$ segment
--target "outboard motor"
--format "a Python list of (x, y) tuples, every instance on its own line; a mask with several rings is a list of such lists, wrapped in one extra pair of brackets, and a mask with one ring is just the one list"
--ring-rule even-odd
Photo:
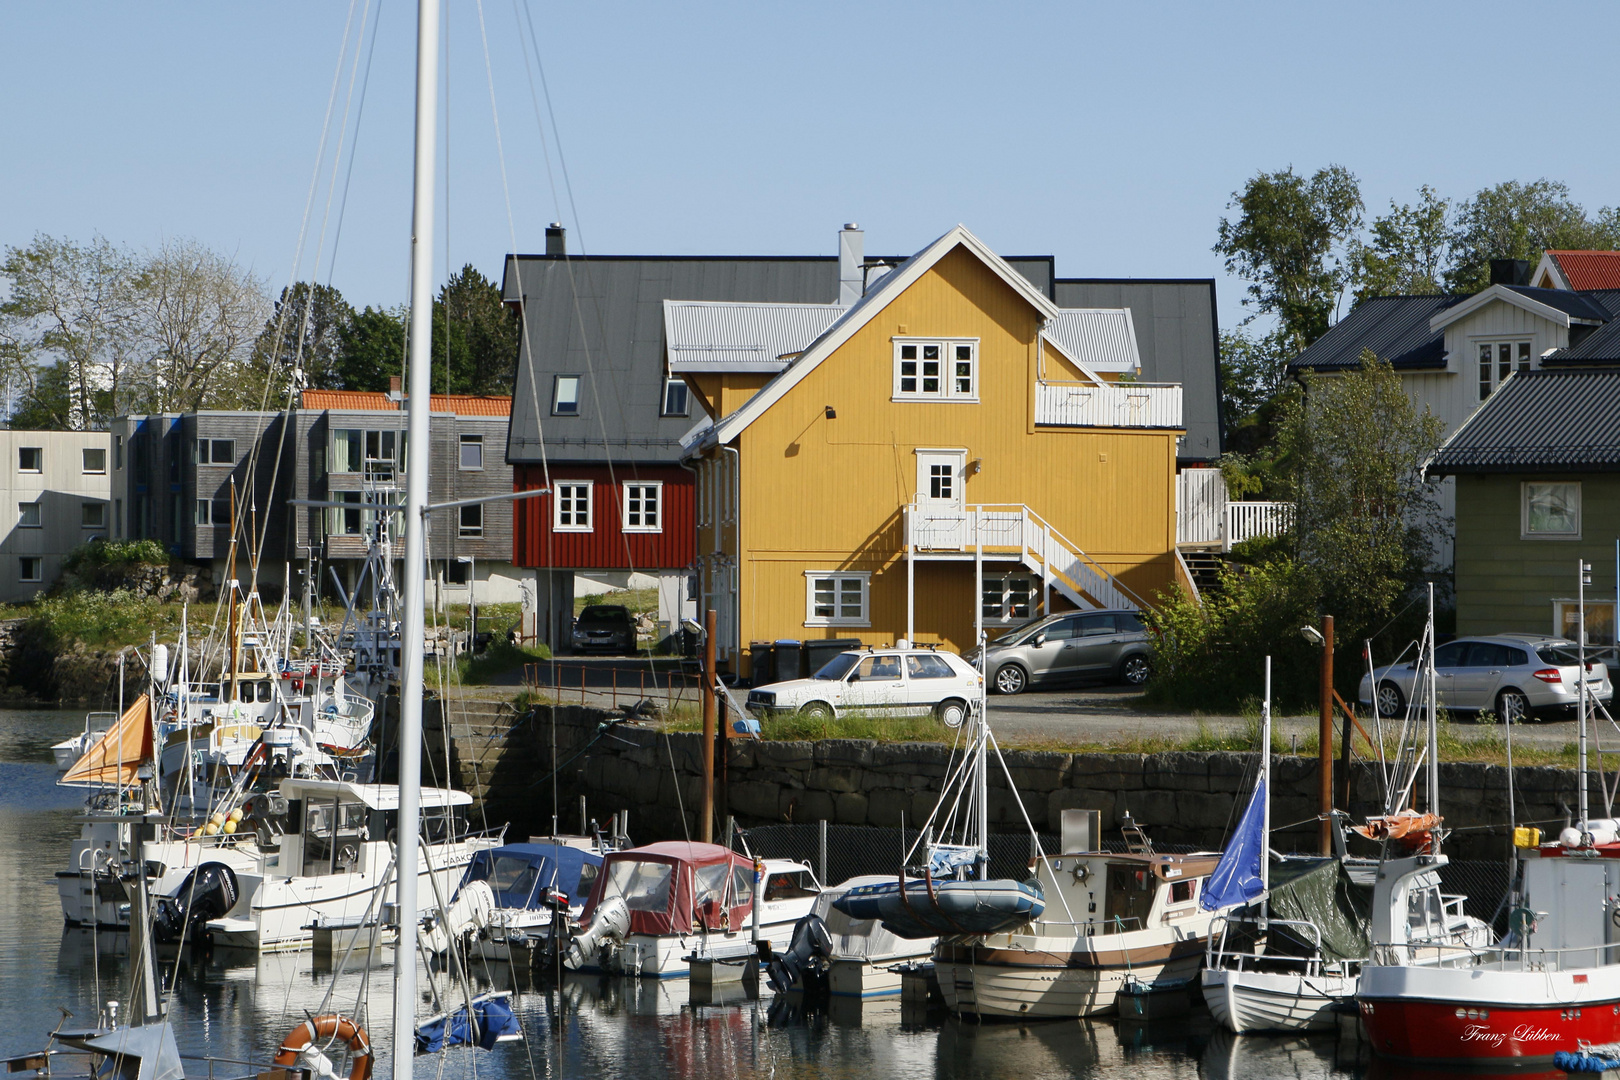
[(623, 897), (612, 897), (599, 904), (594, 911), (591, 924), (576, 934), (570, 943), (564, 965), (572, 970), (577, 970), (594, 962), (602, 948), (608, 941), (615, 939), (622, 941), (628, 934), (630, 922), (630, 913)]
[(187, 940), (197, 943), (201, 927), (211, 920), (222, 917), (236, 905), (239, 895), (238, 880), (231, 866), (218, 862), (205, 862), (188, 874), (170, 896), (156, 898), (154, 917), (154, 936), (158, 942), (166, 944), (180, 943)]
[(425, 920), (421, 941), (430, 954), (444, 953), (449, 949), (451, 940), (459, 940), (488, 927), (491, 923), (496, 906), (494, 895), (486, 881), (479, 880), (467, 883), (449, 903), (447, 912), (436, 912)]
[(832, 944), (830, 934), (821, 918), (812, 914), (804, 917), (796, 925), (788, 950), (770, 962), (768, 970), (768, 983), (778, 994), (794, 989), (807, 989), (811, 977), (826, 974)]

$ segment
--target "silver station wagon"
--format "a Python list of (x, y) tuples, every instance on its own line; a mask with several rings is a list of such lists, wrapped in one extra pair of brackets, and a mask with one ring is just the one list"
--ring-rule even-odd
[[(1437, 704), (1455, 712), (1494, 713), (1498, 718), (1519, 721), (1533, 717), (1550, 718), (1570, 716), (1578, 710), (1581, 672), (1577, 645), (1569, 640), (1540, 635), (1497, 635), (1458, 639), (1435, 648)], [(1420, 675), (1420, 664), (1414, 661), (1387, 666), (1362, 677), (1358, 697), (1363, 704), (1372, 704), (1376, 685), (1376, 701), (1380, 714), (1387, 717), (1402, 714), (1411, 700)], [(1589, 659), (1584, 677), (1589, 695), (1607, 704), (1614, 694), (1605, 663)]]
[[(1135, 610), (1118, 609), (1102, 611), (1073, 611), (1040, 618), (1011, 629), (989, 641), (986, 669), (990, 674), (992, 688), (1002, 694), (1018, 694), (1034, 683), (1072, 679), (1115, 681), (1134, 687), (1145, 684), (1152, 672), (1152, 642)], [(970, 664), (978, 661), (977, 650), (971, 650), (963, 656)]]

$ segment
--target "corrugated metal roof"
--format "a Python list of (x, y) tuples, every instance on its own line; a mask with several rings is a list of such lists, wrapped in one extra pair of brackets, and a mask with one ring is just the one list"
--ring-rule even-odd
[(1620, 251), (1606, 251), (1548, 250), (1546, 254), (1555, 260), (1570, 288), (1576, 290), (1620, 289)]
[(1136, 370), (1141, 364), (1129, 309), (1062, 309), (1056, 318), (1048, 321), (1045, 334), (1071, 358), (1097, 372), (1123, 372)]
[(1593, 300), (1590, 294), (1563, 290), (1534, 288), (1525, 286), (1507, 286), (1515, 293), (1563, 312), (1573, 319), (1581, 319), (1598, 322), (1607, 322), (1611, 313)]
[(1361, 353), (1368, 349), (1397, 369), (1444, 368), (1444, 330), (1430, 330), (1430, 319), (1436, 313), (1468, 299), (1458, 296), (1400, 296), (1372, 298), (1361, 303), (1289, 364), (1287, 369), (1293, 374), (1308, 369), (1323, 371), (1349, 370), (1359, 366)]
[(778, 372), (788, 365), (784, 355), (799, 353), (842, 315), (846, 308), (833, 304), (787, 304), (698, 301), (665, 299), (663, 306), (668, 365), (671, 373), (713, 371)]
[(453, 395), (432, 394), (430, 402), (431, 412), (454, 413), (459, 416), (511, 416), (512, 398), (499, 396)]
[(311, 410), (326, 410), (397, 411), (397, 405), (386, 393), (378, 392), (309, 389), (302, 392), (302, 407)]
[(1185, 434), (1176, 453), (1182, 462), (1213, 461), (1219, 457), (1224, 447), (1221, 407), (1215, 282), (1211, 279), (1058, 279), (1053, 296), (1062, 309), (1121, 308), (1130, 309), (1143, 382), (1182, 384)]
[(1426, 471), (1431, 475), (1489, 472), (1620, 471), (1620, 369), (1596, 370), (1546, 370), (1517, 373), (1502, 384), (1438, 450)]

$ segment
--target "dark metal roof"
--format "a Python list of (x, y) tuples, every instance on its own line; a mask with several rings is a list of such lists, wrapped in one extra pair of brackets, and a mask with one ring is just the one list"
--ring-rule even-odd
[(1454, 475), (1459, 473), (1581, 471), (1620, 471), (1620, 368), (1576, 370), (1545, 370), (1517, 373), (1503, 383), (1439, 449), (1427, 469), (1429, 475)]
[(1460, 296), (1431, 295), (1380, 297), (1363, 301), (1290, 363), (1287, 370), (1294, 375), (1308, 369), (1319, 371), (1340, 371), (1358, 368), (1363, 350), (1369, 350), (1398, 369), (1444, 368), (1444, 332), (1431, 330), (1429, 324), (1434, 314), (1467, 299)]
[[(1542, 359), (1543, 366), (1607, 364), (1620, 364), (1620, 319), (1610, 319), (1601, 326), (1594, 328), (1576, 325), (1571, 327), (1572, 346), (1549, 354)], [(1620, 290), (1595, 290), (1581, 294), (1611, 312), (1620, 312)]]
[[(551, 461), (672, 463), (679, 459), (679, 439), (701, 418), (701, 408), (692, 400), (688, 417), (661, 416), (665, 366), (663, 300), (678, 300), (833, 304), (839, 295), (837, 256), (595, 256), (521, 255), (507, 258), (503, 281), (503, 299), (511, 304), (521, 300), (527, 330), (520, 347), (507, 455), (510, 464), (539, 463), (542, 446)], [(552, 417), (553, 379), (560, 374), (580, 376), (578, 416)], [(1005, 260), (1050, 297), (1054, 260), (1048, 255)]]
[(1225, 439), (1221, 411), (1215, 283), (1213, 279), (1148, 279), (1058, 278), (1052, 296), (1059, 308), (1131, 308), (1143, 382), (1179, 383), (1183, 386), (1183, 415), (1187, 433), (1177, 453), (1180, 461), (1211, 461), (1220, 456)]
[(1596, 301), (1591, 293), (1576, 292), (1520, 286), (1509, 286), (1512, 291), (1532, 300), (1568, 314), (1573, 319), (1580, 319), (1603, 323), (1608, 322), (1612, 316), (1610, 311)]

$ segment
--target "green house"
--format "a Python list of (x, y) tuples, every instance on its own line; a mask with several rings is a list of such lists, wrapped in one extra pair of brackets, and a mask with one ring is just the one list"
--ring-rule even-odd
[(1585, 586), (1587, 643), (1607, 649), (1615, 646), (1616, 570), (1620, 555), (1620, 368), (1539, 370), (1512, 374), (1438, 450), (1426, 467), (1426, 475), (1456, 477), (1455, 584), (1459, 635), (1516, 632), (1550, 633), (1574, 639), (1579, 627), (1580, 563), (1590, 563), (1590, 583)]

